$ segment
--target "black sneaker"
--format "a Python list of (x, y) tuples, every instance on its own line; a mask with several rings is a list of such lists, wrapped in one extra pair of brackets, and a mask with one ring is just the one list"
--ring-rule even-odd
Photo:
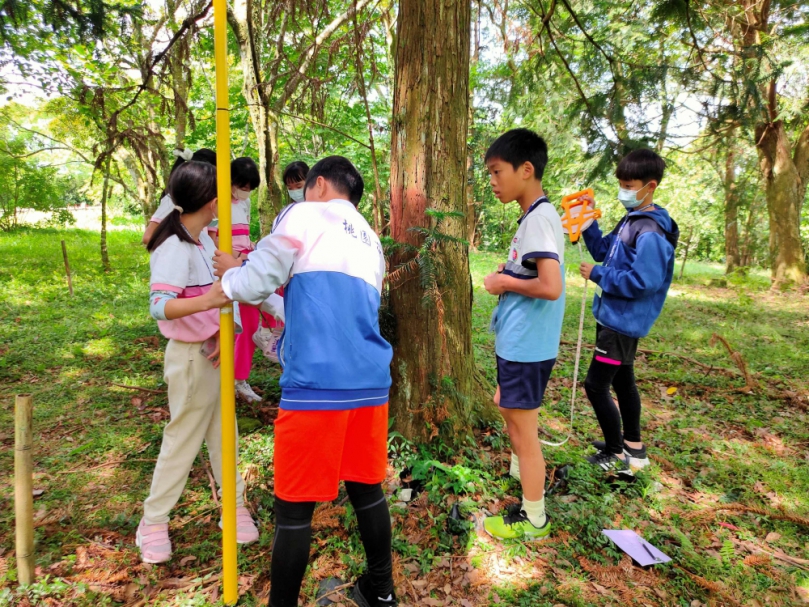
[(392, 593), (386, 597), (377, 597), (372, 587), (370, 578), (366, 575), (362, 575), (358, 579), (354, 586), (351, 590), (350, 595), (354, 602), (360, 607), (396, 607), (398, 603), (394, 594)]
[[(630, 448), (624, 441), (623, 446), (623, 454), (628, 460), (630, 467), (634, 470), (639, 470), (649, 466), (651, 462), (648, 457), (646, 447), (645, 445), (639, 449)], [(601, 440), (595, 440), (590, 443), (599, 451), (603, 453), (606, 449), (606, 442)]]
[(594, 455), (585, 458), (589, 463), (600, 468), (605, 472), (619, 476), (627, 477), (635, 477), (628, 463), (629, 459), (628, 456), (612, 454), (600, 451)]

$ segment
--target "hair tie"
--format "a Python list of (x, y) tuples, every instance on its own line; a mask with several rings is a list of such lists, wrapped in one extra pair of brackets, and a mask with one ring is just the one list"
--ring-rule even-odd
[(186, 161), (190, 161), (193, 157), (193, 151), (187, 148), (183, 150), (177, 149), (173, 150), (174, 156), (181, 158)]
[(184, 213), (184, 211), (182, 207), (178, 205), (174, 204), (173, 207), (173, 209), (180, 212), (180, 214)]

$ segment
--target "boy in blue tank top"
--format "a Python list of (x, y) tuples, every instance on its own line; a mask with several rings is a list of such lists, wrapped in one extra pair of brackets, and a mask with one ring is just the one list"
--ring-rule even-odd
[(564, 237), (560, 217), (544, 193), (541, 181), (547, 161), (547, 145), (539, 135), (527, 129), (514, 129), (500, 136), (488, 149), (485, 158), (495, 196), (503, 203), (517, 201), (523, 212), (510, 248), (507, 262), (485, 278), (484, 286), (490, 294), (499, 296), (499, 302), (492, 319), (496, 339), (495, 344), (498, 385), (494, 400), (503, 416), (513, 448), (511, 474), (521, 482), (524, 496), (521, 505), (506, 515), (488, 517), (484, 522), (484, 529), (495, 538), (545, 539), (552, 529), (544, 506), (545, 464), (538, 436), (538, 411), (557, 356), (565, 305), (564, 286)]

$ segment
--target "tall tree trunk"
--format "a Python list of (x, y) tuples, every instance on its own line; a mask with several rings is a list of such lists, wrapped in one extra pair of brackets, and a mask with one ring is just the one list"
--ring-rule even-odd
[(268, 233), (274, 219), (281, 207), (281, 189), (278, 184), (277, 119), (270, 111), (271, 101), (262, 83), (260, 56), (260, 47), (265, 43), (259, 4), (248, 0), (235, 0), (233, 7), (228, 13), (228, 19), (239, 46), (243, 79), (243, 94), (247, 104), (251, 122), (256, 135), (261, 181), (258, 191), (257, 202), (261, 234)]
[(381, 206), (383, 202), (382, 193), (377, 162), (372, 115), (370, 109), (365, 81), (362, 42), (358, 21), (358, 11), (355, 10), (353, 15), (355, 40), (357, 81), (360, 93), (363, 100), (369, 137), (369, 146), (375, 187), (372, 202), (372, 213), (374, 230), (378, 236), (382, 234), (383, 224), (383, 216)]
[(767, 205), (770, 222), (770, 241), (771, 277), (774, 287), (795, 283), (803, 283), (806, 279), (806, 269), (804, 252), (800, 236), (800, 216), (809, 178), (809, 126), (802, 134), (797, 142), (794, 157), (791, 153), (791, 144), (782, 121), (758, 125), (755, 134), (760, 165), (764, 176)]
[[(419, 248), (424, 238), (410, 229), (416, 227), (435, 229), (436, 221), (424, 212), (428, 209), (465, 213), (470, 24), (470, 3), (466, 0), (401, 0), (399, 6), (391, 145), (391, 235), (395, 241)], [(423, 438), (444, 429), (449, 437), (458, 440), (468, 432), (473, 411), (474, 363), (471, 342), (472, 289), (467, 246), (444, 242), (427, 253), (438, 268), (434, 275), (404, 281), (390, 289), (390, 307), (398, 321), (395, 355), (392, 365), (394, 383), (390, 408), (398, 430), (408, 437)], [(445, 233), (461, 239), (466, 236), (464, 220), (451, 217), (442, 229)]]
[(103, 184), (102, 185), (101, 212), (100, 249), (103, 268), (105, 272), (110, 272), (111, 268), (108, 254), (107, 243), (107, 208), (109, 188), (110, 160), (110, 155), (108, 155), (105, 163)]
[(727, 153), (725, 161), (724, 186), (725, 199), (724, 204), (726, 273), (731, 273), (741, 265), (739, 246), (738, 213), (739, 205), (739, 194), (736, 181), (735, 164), (734, 140), (730, 139), (727, 143)]
[[(467, 152), (466, 169), (467, 173), (466, 194), (466, 239), (471, 249), (476, 250), (475, 238), (478, 224), (478, 206), (475, 199), (475, 184), (473, 147), (467, 143)], [(472, 52), (470, 62), (470, 72), (474, 72), (479, 60), (481, 46), (480, 41), (481, 1), (477, 0), (472, 33)], [(473, 128), (474, 120), (474, 92), (470, 85), (470, 93), (467, 130), (470, 134)]]

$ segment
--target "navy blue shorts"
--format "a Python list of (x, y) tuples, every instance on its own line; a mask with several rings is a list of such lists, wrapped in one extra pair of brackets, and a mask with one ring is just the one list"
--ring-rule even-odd
[(524, 409), (528, 410), (540, 408), (551, 373), (556, 361), (556, 358), (538, 362), (511, 362), (496, 356), (497, 364), (497, 379), (500, 390), (500, 407), (510, 409)]

